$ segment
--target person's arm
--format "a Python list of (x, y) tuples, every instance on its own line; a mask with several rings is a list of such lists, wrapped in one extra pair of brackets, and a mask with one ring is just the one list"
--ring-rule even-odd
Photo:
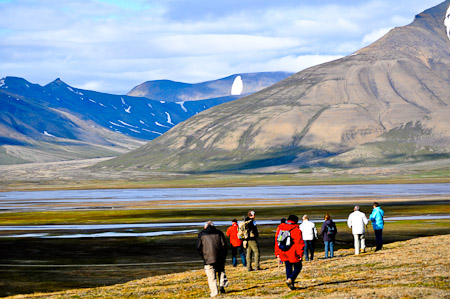
[(197, 250), (199, 253), (199, 254), (202, 258), (203, 259), (202, 239), (200, 233), (197, 240)]
[(376, 211), (374, 210), (373, 210), (369, 217), (369, 220), (373, 222), (375, 219), (375, 215)]
[(302, 235), (302, 232), (299, 228), (299, 241), (297, 246), (296, 247), (296, 253), (300, 259), (302, 258), (304, 251), (304, 243)]
[(277, 258), (279, 256), (280, 252), (280, 250), (278, 246), (278, 240), (277, 240), (280, 229), (280, 227), (277, 227), (276, 233), (275, 236), (274, 254)]

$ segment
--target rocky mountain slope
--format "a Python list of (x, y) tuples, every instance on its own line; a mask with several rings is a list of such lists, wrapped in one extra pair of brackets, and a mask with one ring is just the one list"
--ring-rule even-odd
[(450, 107), (450, 43), (444, 24), (444, 16), (450, 4), (449, 0), (418, 15), (410, 25), (394, 29), (373, 44), (341, 59), (307, 69), (257, 93), (203, 112), (137, 150), (102, 164), (120, 168), (133, 168), (170, 171), (207, 172), (253, 169), (260, 171), (274, 171), (294, 169), (316, 165), (339, 167), (352, 167), (356, 165), (375, 165), (445, 158), (450, 157)]
[(191, 84), (166, 80), (147, 81), (133, 88), (127, 95), (131, 96), (146, 97), (151, 99), (160, 100), (171, 102), (184, 101), (194, 101), (227, 96), (246, 95), (256, 92), (264, 88), (274, 84), (291, 75), (293, 73), (281, 72), (261, 72), (259, 73), (249, 73), (232, 75), (225, 78), (195, 84)]
[(7, 77), (0, 80), (0, 99), (2, 107), (0, 114), (0, 164), (10, 164), (28, 162), (58, 161), (68, 159), (88, 158), (102, 156), (113, 156), (130, 151), (161, 135), (180, 122), (208, 108), (237, 98), (237, 96), (231, 96), (192, 102), (178, 102), (174, 103), (127, 96), (114, 95), (79, 89), (70, 86), (58, 79), (45, 86), (33, 84), (21, 78)]

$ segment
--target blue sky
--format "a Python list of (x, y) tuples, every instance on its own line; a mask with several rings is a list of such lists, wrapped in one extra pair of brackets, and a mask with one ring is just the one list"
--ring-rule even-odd
[(23, 77), (33, 83), (44, 85), (58, 78), (75, 87), (118, 94), (125, 94), (136, 85), (149, 80), (164, 79), (193, 83), (220, 78), (236, 73), (271, 71), (287, 71), (296, 72), (310, 66), (345, 56), (373, 42), (394, 27), (407, 25), (412, 22), (415, 15), (444, 1), (438, 0), (320, 0), (226, 0), (63, 0), (0, 0), (0, 78), (7, 76)]

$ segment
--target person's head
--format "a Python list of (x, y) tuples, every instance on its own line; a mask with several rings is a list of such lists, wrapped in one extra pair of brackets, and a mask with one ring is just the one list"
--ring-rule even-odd
[(206, 223), (205, 221), (204, 228), (205, 229), (209, 227), (209, 226), (213, 227), (214, 225), (215, 224), (211, 221), (207, 221)]
[(374, 208), (379, 206), (378, 202), (374, 202), (373, 205)]
[(303, 221), (308, 220), (309, 220), (309, 216), (306, 214), (302, 217)]
[(248, 214), (248, 218), (254, 219), (255, 218), (255, 214), (257, 214), (253, 211), (249, 211)]
[(449, 39), (450, 39), (450, 6), (449, 6), (446, 12), (444, 20), (444, 24), (446, 28), (446, 32)]
[(232, 221), (232, 225), (233, 224), (238, 222), (237, 219), (233, 219)]
[(360, 207), (359, 206), (355, 206), (354, 209), (354, 211), (359, 211), (360, 209)]
[(324, 219), (327, 220), (331, 219), (330, 215), (329, 214), (325, 214)]
[(286, 219), (285, 218), (281, 218), (280, 223), (286, 223)]
[(298, 222), (298, 217), (295, 215), (289, 215), (288, 220), (289, 221), (293, 222), (295, 224), (299, 223)]

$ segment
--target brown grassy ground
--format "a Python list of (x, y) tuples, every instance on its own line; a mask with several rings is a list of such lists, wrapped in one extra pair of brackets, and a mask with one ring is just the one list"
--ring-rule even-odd
[[(298, 279), (298, 290), (292, 291), (285, 286), (284, 266), (279, 267), (274, 259), (264, 262), (262, 271), (248, 272), (242, 267), (234, 268), (227, 266), (226, 272), (230, 282), (226, 295), (221, 298), (450, 298), (450, 235), (419, 238), (407, 241), (388, 244), (381, 252), (369, 252), (355, 257), (350, 249), (339, 250), (334, 259), (306, 262)], [(208, 297), (209, 293), (204, 272), (201, 269), (187, 272), (153, 277), (112, 286), (87, 289), (72, 290), (48, 294), (20, 295), (9, 298), (199, 298)]]

